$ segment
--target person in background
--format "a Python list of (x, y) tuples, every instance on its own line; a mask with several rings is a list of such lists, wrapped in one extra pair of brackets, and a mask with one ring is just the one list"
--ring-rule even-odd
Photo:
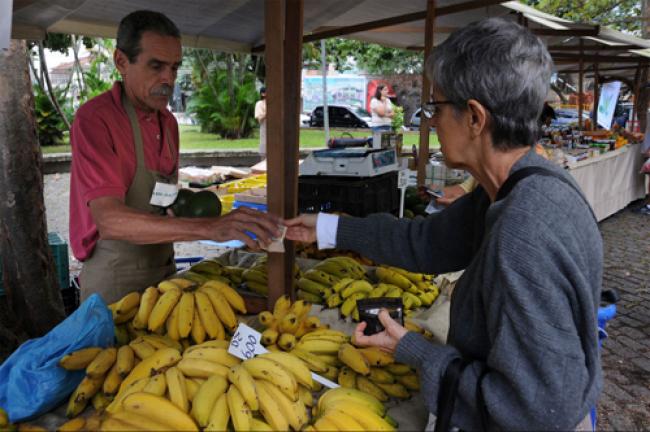
[[(645, 161), (641, 169), (641, 173), (645, 175), (644, 181), (647, 185), (647, 193), (645, 201), (643, 206), (638, 211), (643, 214), (650, 215), (650, 111), (648, 111), (646, 117), (646, 127), (644, 137), (641, 147), (641, 151)], [(646, 91), (647, 91), (650, 86), (646, 86)]]
[(106, 303), (112, 303), (131, 291), (143, 290), (175, 272), (173, 242), (208, 239), (218, 241), (237, 239), (256, 249), (259, 245), (245, 231), (253, 232), (264, 246), (279, 235), (278, 218), (248, 209), (239, 209), (224, 216), (213, 218), (175, 218), (151, 201), (162, 190), (176, 190), (179, 162), (179, 134), (176, 120), (166, 107), (171, 96), (182, 57), (180, 34), (175, 24), (164, 15), (157, 12), (142, 10), (126, 15), (119, 24), (114, 62), (123, 80), (114, 83), (112, 89), (83, 104), (76, 113), (70, 136), (72, 151), (70, 190), (70, 243), (75, 257), (83, 263), (80, 279), (82, 300), (94, 293), (99, 293)]
[(545, 101), (543, 107), (542, 112), (539, 119), (540, 125), (547, 127), (551, 125), (552, 121), (556, 119), (556, 114), (554, 109), (549, 103)]
[(260, 91), (260, 100), (256, 102), (254, 113), (254, 117), (258, 122), (260, 126), (259, 129), (259, 137), (260, 141), (259, 146), (259, 151), (262, 161), (266, 158), (267, 135), (266, 132), (266, 88), (261, 86)]
[[(426, 407), (433, 416), (451, 409), (451, 418), (445, 429), (452, 426), (464, 430), (591, 430), (590, 411), (596, 404), (603, 384), (598, 345), (597, 319), (603, 270), (603, 246), (596, 219), (574, 180), (565, 170), (538, 155), (533, 148), (538, 137), (540, 116), (553, 68), (551, 57), (542, 41), (521, 25), (501, 18), (490, 18), (471, 24), (452, 33), (431, 55), (425, 66), (433, 88), (432, 100), (423, 107), (431, 112), (447, 167), (468, 170), (480, 185), (438, 213), (412, 219), (398, 219), (387, 213), (359, 218), (326, 214), (303, 215), (288, 221), (287, 239), (318, 243), (319, 249), (332, 248), (355, 251), (379, 264), (387, 264), (422, 273), (436, 274), (464, 270), (451, 297), (450, 324), (447, 344), (434, 343), (394, 321), (384, 309), (378, 316), (386, 330), (371, 336), (364, 335), (365, 323), (360, 323), (353, 334), (358, 345), (377, 347), (394, 355), (396, 360), (417, 368)], [(457, 375), (457, 390), (443, 385)]]
[(375, 94), (370, 103), (371, 115), (371, 128), (373, 132), (390, 131), (392, 130), (392, 119), (394, 115), (394, 111), (392, 103), (388, 97), (389, 90), (386, 85), (381, 84), (376, 87)]

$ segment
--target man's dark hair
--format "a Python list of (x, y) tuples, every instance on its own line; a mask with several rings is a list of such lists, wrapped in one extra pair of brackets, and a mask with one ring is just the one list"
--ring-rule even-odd
[(120, 23), (117, 34), (117, 48), (125, 53), (130, 63), (134, 63), (141, 51), (140, 43), (142, 34), (147, 31), (153, 32), (163, 36), (170, 36), (180, 38), (180, 32), (174, 23), (162, 13), (146, 10), (140, 10), (131, 13), (123, 18)]

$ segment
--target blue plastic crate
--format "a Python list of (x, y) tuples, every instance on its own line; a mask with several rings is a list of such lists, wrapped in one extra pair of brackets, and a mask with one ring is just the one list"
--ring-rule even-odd
[[(48, 242), (50, 246), (55, 264), (56, 271), (59, 284), (61, 290), (68, 289), (70, 285), (69, 274), (69, 266), (68, 245), (57, 232), (48, 233)], [(2, 269), (0, 264), (0, 296), (5, 295), (2, 283)]]
[(247, 207), (264, 212), (268, 212), (268, 208), (267, 204), (262, 204), (252, 203), (241, 201), (234, 200), (232, 209), (236, 209), (240, 207)]

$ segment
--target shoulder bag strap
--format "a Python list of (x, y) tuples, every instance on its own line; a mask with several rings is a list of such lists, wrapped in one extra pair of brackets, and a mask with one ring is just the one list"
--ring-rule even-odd
[(451, 428), (451, 420), (454, 409), (461, 374), (465, 367), (470, 363), (466, 360), (461, 358), (456, 358), (449, 363), (442, 378), (438, 396), (438, 400), (435, 429), (436, 432), (448, 432)]

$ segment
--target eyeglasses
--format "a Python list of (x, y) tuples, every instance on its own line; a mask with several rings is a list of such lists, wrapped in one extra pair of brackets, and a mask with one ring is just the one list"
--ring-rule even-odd
[(450, 104), (454, 103), (451, 101), (432, 101), (422, 104), (422, 111), (425, 117), (429, 119), (433, 118), (438, 112), (439, 108), (438, 107), (439, 105)]

